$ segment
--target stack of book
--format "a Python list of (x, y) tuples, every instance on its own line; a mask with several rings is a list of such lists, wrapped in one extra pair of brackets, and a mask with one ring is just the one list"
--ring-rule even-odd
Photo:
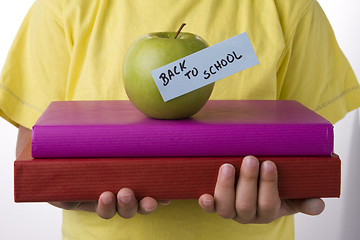
[(162, 120), (150, 119), (137, 110), (130, 101), (117, 101), (74, 101), (52, 102), (33, 127), (31, 142), (14, 163), (15, 202), (64, 201), (80, 201), (97, 200), (100, 194), (105, 191), (117, 192), (124, 187), (133, 189), (137, 197), (151, 196), (157, 199), (194, 199), (205, 193), (213, 193), (219, 168), (223, 163), (230, 163), (239, 169), (244, 156), (251, 155), (258, 157), (260, 161), (271, 160), (278, 166), (279, 194), (282, 199), (325, 197), (340, 197), (340, 159), (333, 151), (334, 134), (332, 124), (296, 101), (284, 100), (210, 100), (202, 110), (190, 118), (181, 120)]

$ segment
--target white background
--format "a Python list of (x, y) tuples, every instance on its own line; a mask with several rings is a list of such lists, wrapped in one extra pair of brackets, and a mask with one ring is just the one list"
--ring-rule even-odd
[[(331, 240), (360, 240), (360, 206), (358, 206), (360, 191), (358, 184), (360, 180), (360, 156), (360, 130), (359, 109), (352, 112), (335, 125), (335, 151), (342, 157), (342, 195), (340, 199), (326, 199), (327, 208), (321, 216), (311, 217), (300, 214), (296, 214), (296, 240), (324, 239)], [(2, 119), (0, 119), (0, 239), (10, 240), (27, 239), (56, 239), (61, 239), (61, 211), (44, 203), (28, 203), (14, 204), (13, 199), (13, 162), (15, 155), (15, 148), (17, 129)], [(333, 27), (338, 41), (342, 49), (349, 60), (359, 80), (360, 78), (360, 3), (356, 0), (319, 0)], [(0, 69), (3, 66), (8, 50), (25, 15), (33, 2), (28, 0), (14, 0), (8, 1), (0, 0)]]

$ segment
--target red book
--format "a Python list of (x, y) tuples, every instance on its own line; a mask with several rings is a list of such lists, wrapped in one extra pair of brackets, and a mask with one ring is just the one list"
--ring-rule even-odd
[(333, 151), (333, 127), (331, 123), (306, 107), (295, 101), (287, 100), (215, 100), (207, 102), (203, 109), (190, 118), (181, 120), (158, 120), (149, 118), (140, 112), (128, 101), (68, 101), (51, 103), (33, 127), (32, 136), (32, 157), (37, 158), (129, 157), (210, 156), (244, 156), (248, 155), (265, 156), (331, 155)]
[[(30, 155), (30, 143), (14, 163), (14, 190), (16, 202), (78, 201), (97, 200), (100, 194), (105, 191), (110, 191), (117, 193), (121, 188), (126, 187), (132, 188), (138, 198), (149, 196), (159, 199), (195, 199), (205, 193), (213, 194), (219, 167), (224, 163), (233, 164), (238, 170), (243, 157), (173, 157), (151, 158), (84, 158), (62, 159), (33, 159)], [(323, 197), (340, 197), (340, 159), (335, 153), (330, 156), (303, 156), (259, 157), (260, 161), (271, 160), (277, 164), (279, 179), (279, 194), (282, 199), (289, 199)]]

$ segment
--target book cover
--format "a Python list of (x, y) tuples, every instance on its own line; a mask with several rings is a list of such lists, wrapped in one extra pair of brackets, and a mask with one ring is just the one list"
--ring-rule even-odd
[[(139, 199), (146, 196), (151, 196), (157, 199), (196, 199), (204, 193), (213, 194), (219, 167), (224, 163), (231, 163), (239, 170), (243, 157), (171, 157), (149, 158), (84, 158), (62, 159), (32, 159), (30, 152), (30, 144), (27, 147), (14, 163), (14, 193), (16, 202), (79, 201), (97, 200), (100, 194), (105, 191), (110, 191), (117, 193), (122, 187), (128, 187), (134, 190), (135, 194)], [(259, 161), (271, 160), (277, 165), (279, 194), (282, 199), (290, 199), (324, 197), (340, 197), (340, 158), (335, 153), (330, 156), (287, 156), (259, 157)]]
[(325, 119), (296, 101), (286, 100), (209, 100), (205, 107), (191, 118), (180, 120), (158, 120), (149, 118), (140, 112), (128, 101), (119, 101), (76, 101), (52, 102), (33, 127), (32, 136), (32, 153), (34, 158), (65, 158), (88, 157), (160, 157), (183, 156), (243, 156), (247, 155), (264, 156), (285, 156), (330, 155), (333, 151), (333, 126)]

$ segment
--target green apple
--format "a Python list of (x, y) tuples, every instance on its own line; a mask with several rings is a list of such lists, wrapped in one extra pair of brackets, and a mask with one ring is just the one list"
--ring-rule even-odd
[(158, 119), (183, 119), (191, 116), (200, 110), (205, 105), (211, 94), (215, 83), (210, 84), (181, 96), (165, 102), (164, 101), (151, 75), (151, 71), (205, 48), (209, 46), (203, 38), (191, 33), (180, 33), (182, 26), (178, 32), (159, 32), (146, 34), (140, 37), (132, 44), (127, 53), (124, 62), (124, 85), (126, 93), (133, 105), (147, 116)]

